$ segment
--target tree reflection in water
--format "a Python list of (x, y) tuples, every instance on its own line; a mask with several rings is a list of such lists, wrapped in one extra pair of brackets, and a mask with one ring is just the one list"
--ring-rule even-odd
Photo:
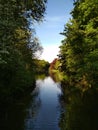
[(60, 124), (61, 130), (98, 130), (98, 118), (97, 120), (98, 116), (98, 92), (95, 90), (89, 89), (91, 90), (89, 90), (83, 94), (82, 93), (82, 96), (80, 92), (72, 92), (68, 98), (69, 98), (69, 102), (67, 103), (66, 104), (66, 112), (65, 112), (61, 115), (61, 119)]

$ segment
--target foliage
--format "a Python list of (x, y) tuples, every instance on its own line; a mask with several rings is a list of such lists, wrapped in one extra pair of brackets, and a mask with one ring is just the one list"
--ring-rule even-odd
[(51, 62), (49, 70), (51, 72), (55, 72), (59, 70), (60, 64), (59, 60), (56, 58)]
[(62, 45), (60, 47), (60, 53), (59, 57), (62, 65), (61, 68), (61, 69), (64, 73), (65, 77), (65, 80), (67, 80), (71, 86), (76, 86), (80, 88), (80, 89), (84, 91), (90, 87), (98, 87), (98, 79), (97, 81), (98, 75), (98, 25), (98, 1), (96, 0), (95, 1), (91, 0), (90, 1), (86, 0), (77, 0), (74, 4), (74, 8), (72, 12), (71, 11), (72, 17), (72, 18), (66, 25), (63, 33), (62, 33), (65, 37), (66, 38), (62, 41)]
[(60, 47), (60, 52), (59, 57), (61, 64), (61, 71), (63, 72), (64, 76), (62, 83), (62, 88), (63, 94), (62, 98), (66, 104), (65, 111), (62, 113), (61, 118), (60, 124), (61, 130), (94, 130), (98, 129), (97, 123), (96, 120), (96, 115), (98, 115), (98, 113), (94, 113), (96, 112), (98, 108), (98, 104), (96, 99), (98, 98), (98, 68), (98, 0), (75, 0), (74, 3), (74, 7), (71, 13), (72, 17), (68, 23), (66, 25), (63, 32), (64, 33), (60, 33), (65, 36), (65, 38), (62, 42), (62, 44)]
[(81, 95), (81, 92), (77, 91), (75, 91), (71, 93), (69, 93), (71, 94), (67, 97), (69, 101), (70, 102), (66, 103), (66, 110), (63, 114), (62, 112), (61, 118), (60, 125), (61, 130), (93, 130), (91, 129), (95, 130), (98, 129), (97, 121), (96, 118), (98, 115), (97, 108), (98, 110), (98, 104), (97, 100), (98, 96), (98, 92), (94, 91), (96, 90), (89, 89), (89, 91), (84, 92), (84, 95)]
[(36, 68), (34, 69), (36, 69), (36, 73), (39, 74), (48, 74), (50, 63), (48, 61), (35, 59)]
[(15, 95), (22, 94), (27, 87), (32, 85), (33, 82), (34, 84), (35, 63), (34, 65), (35, 52), (42, 48), (40, 47), (39, 42), (35, 37), (34, 32), (31, 32), (30, 26), (31, 22), (38, 21), (36, 22), (42, 21), (43, 15), (44, 17), (45, 6), (46, 0), (23, 0), (25, 1), (19, 0), (0, 0), (0, 102), (2, 102), (5, 98), (5, 102), (9, 97), (13, 97), (13, 95)]
[(63, 79), (62, 74), (60, 71), (60, 62), (58, 58), (55, 58), (51, 63), (49, 69), (49, 73), (52, 78), (55, 82), (58, 82), (62, 80)]

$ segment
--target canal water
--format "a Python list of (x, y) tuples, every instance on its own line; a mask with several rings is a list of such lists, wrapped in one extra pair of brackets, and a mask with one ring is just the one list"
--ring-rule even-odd
[[(62, 94), (60, 82), (57, 82), (56, 78), (46, 77), (40, 77), (42, 78), (37, 78), (36, 82), (36, 86), (34, 90), (22, 99), (16, 103), (15, 102), (12, 106), (0, 108), (0, 130), (98, 130), (98, 90), (92, 88), (85, 92), (81, 93), (81, 91), (74, 88), (72, 91), (70, 87), (67, 88), (65, 84), (64, 87), (64, 92), (62, 96)], [(64, 104), (62, 100), (64, 100)]]
[(0, 114), (0, 129), (5, 130), (60, 130), (59, 125), (60, 117), (62, 110), (61, 104), (59, 100), (60, 95), (62, 94), (61, 89), (60, 83), (55, 82), (51, 77), (46, 77), (43, 79), (37, 79), (36, 81), (36, 85), (35, 90), (32, 91), (25, 99), (20, 101), (13, 106), (6, 109), (5, 107), (4, 111)]
[(52, 77), (47, 77), (43, 80), (40, 80), (40, 79), (36, 81), (36, 87), (32, 94), (33, 96), (34, 97), (35, 97), (29, 108), (27, 109), (28, 113), (26, 118), (25, 121), (25, 130), (60, 130), (58, 125), (60, 116), (61, 108), (60, 102), (59, 101), (59, 97), (61, 94), (61, 90), (60, 85), (59, 83), (55, 83), (51, 78)]

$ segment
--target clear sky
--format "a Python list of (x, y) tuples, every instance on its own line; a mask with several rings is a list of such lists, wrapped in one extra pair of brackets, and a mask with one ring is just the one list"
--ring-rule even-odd
[(64, 37), (61, 34), (60, 36), (60, 32), (63, 32), (64, 28), (64, 26), (68, 21), (70, 17), (71, 19), (71, 17), (70, 13), (73, 8), (73, 0), (48, 0), (46, 12), (45, 17), (45, 21), (42, 23), (35, 25), (35, 29), (38, 37), (44, 49), (42, 54), (40, 58), (43, 59), (45, 59), (47, 61), (52, 62), (55, 57), (56, 59), (59, 49), (60, 44), (61, 46), (61, 39), (62, 41)]

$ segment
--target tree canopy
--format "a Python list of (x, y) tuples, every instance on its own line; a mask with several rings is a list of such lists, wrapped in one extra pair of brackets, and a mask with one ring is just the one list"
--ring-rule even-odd
[(71, 13), (72, 17), (72, 18), (65, 26), (63, 33), (62, 33), (65, 37), (66, 38), (62, 41), (62, 45), (60, 47), (60, 54), (59, 56), (62, 64), (61, 69), (65, 74), (65, 78), (73, 87), (73, 83), (75, 83), (75, 87), (76, 86), (80, 87), (80, 89), (84, 90), (90, 87), (97, 87), (98, 82), (97, 77), (98, 79), (98, 1), (96, 0), (78, 0), (74, 2), (74, 8)]
[(17, 95), (23, 93), (26, 88), (32, 85), (32, 82), (34, 82), (35, 64), (34, 65), (35, 52), (41, 50), (42, 48), (38, 40), (35, 36), (35, 31), (31, 30), (31, 23), (36, 22), (42, 21), (42, 20), (44, 17), (44, 15), (46, 7), (46, 0), (0, 0), (0, 100), (3, 101), (4, 99), (8, 100), (8, 97), (15, 95)]

